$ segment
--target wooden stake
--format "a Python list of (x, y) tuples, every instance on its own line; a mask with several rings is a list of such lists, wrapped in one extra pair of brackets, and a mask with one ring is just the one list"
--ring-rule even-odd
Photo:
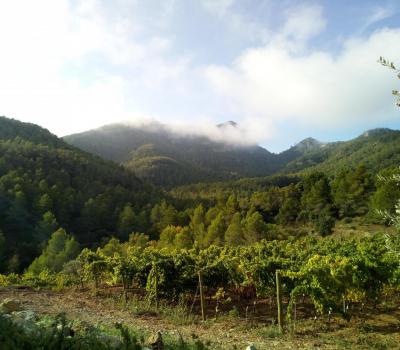
[(156, 309), (158, 312), (159, 306), (158, 289), (158, 270), (156, 265), (154, 265), (155, 281), (155, 295)]
[(198, 273), (199, 280), (199, 284), (200, 300), (201, 306), (202, 320), (205, 321), (205, 317), (204, 302), (203, 286), (202, 281), (202, 276), (200, 270)]
[(277, 269), (276, 274), (276, 282), (277, 300), (278, 320), (278, 324), (280, 333), (284, 332), (283, 331), (283, 318), (282, 301), (281, 286), (280, 273)]

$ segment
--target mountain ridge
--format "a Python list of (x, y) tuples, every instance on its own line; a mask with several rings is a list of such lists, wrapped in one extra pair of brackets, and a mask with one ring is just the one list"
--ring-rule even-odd
[[(171, 185), (196, 182), (209, 181), (216, 179), (221, 180), (252, 176), (261, 176), (265, 174), (272, 174), (279, 167), (273, 154), (260, 146), (256, 145), (245, 145), (213, 140), (203, 135), (188, 135), (169, 130), (161, 124), (160, 128), (150, 128), (119, 124), (113, 124), (97, 129), (91, 130), (82, 133), (65, 136), (63, 139), (69, 143), (84, 150), (125, 165), (132, 170), (142, 179), (151, 179), (155, 185)], [(187, 173), (187, 181), (176, 181), (176, 171), (172, 168), (177, 165)], [(227, 127), (232, 127), (230, 123)]]
[[(84, 150), (119, 163), (132, 170), (141, 179), (148, 180), (156, 185), (170, 187), (187, 184), (202, 182), (233, 180), (248, 177), (257, 177), (278, 174), (299, 173), (313, 169), (324, 169), (331, 172), (341, 164), (351, 166), (355, 166), (357, 162), (367, 161), (372, 169), (376, 169), (379, 162), (391, 165), (398, 160), (396, 156), (387, 150), (381, 155), (381, 160), (369, 160), (374, 153), (369, 143), (379, 140), (381, 146), (388, 142), (396, 143), (395, 149), (400, 151), (400, 132), (385, 128), (367, 130), (356, 138), (347, 141), (333, 142), (323, 142), (311, 137), (305, 138), (285, 151), (275, 154), (258, 145), (246, 145), (214, 140), (206, 135), (196, 135), (177, 132), (160, 123), (154, 123), (149, 126), (140, 126), (120, 124), (111, 124), (81, 133), (66, 136), (62, 138), (69, 143)], [(215, 126), (220, 129), (239, 128), (238, 124), (232, 120)], [(353, 144), (363, 148), (368, 148), (368, 152), (357, 151)], [(331, 158), (335, 159), (336, 165), (332, 163)], [(343, 152), (342, 158), (338, 153)], [(342, 161), (343, 156), (347, 159)], [(387, 157), (386, 161), (382, 157)], [(353, 151), (356, 155), (352, 156)]]

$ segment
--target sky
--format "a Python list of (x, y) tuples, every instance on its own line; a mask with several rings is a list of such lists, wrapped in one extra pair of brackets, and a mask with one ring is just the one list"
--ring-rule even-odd
[(391, 94), (400, 84), (395, 72), (377, 64), (380, 55), (400, 65), (400, 0), (342, 0), (298, 1), (292, 0), (0, 0), (0, 115), (38, 124), (60, 136), (83, 131), (114, 122), (154, 120), (188, 130), (207, 130), (208, 126), (230, 120), (237, 122), (241, 128), (240, 137), (249, 142), (259, 143), (271, 151), (278, 152), (309, 136), (324, 141), (345, 140), (356, 136), (368, 129), (379, 127), (400, 128), (400, 113)]

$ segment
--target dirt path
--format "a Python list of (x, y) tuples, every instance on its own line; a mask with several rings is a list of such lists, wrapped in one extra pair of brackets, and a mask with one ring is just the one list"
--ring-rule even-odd
[(298, 348), (310, 349), (310, 343), (305, 347), (301, 347), (294, 342), (286, 347), (282, 347), (282, 342), (277, 340), (267, 341), (255, 335), (250, 330), (246, 330), (240, 322), (223, 322), (177, 326), (156, 316), (138, 316), (119, 307), (114, 307), (108, 302), (102, 298), (88, 296), (88, 294), (74, 291), (64, 292), (42, 291), (36, 291), (29, 289), (0, 288), (0, 302), (8, 296), (21, 302), (24, 310), (31, 310), (39, 314), (45, 314), (56, 315), (64, 311), (68, 319), (80, 320), (95, 325), (113, 326), (116, 322), (120, 322), (128, 326), (151, 334), (159, 330), (169, 335), (178, 337), (180, 332), (185, 340), (192, 339), (194, 335), (205, 343), (210, 342), (212, 349), (234, 349), (234, 344), (240, 349), (245, 349), (249, 343), (257, 344), (257, 349), (268, 349), (272, 348), (289, 349)]
[[(100, 325), (111, 327), (118, 322), (148, 334), (152, 334), (159, 330), (168, 335), (178, 337), (180, 332), (185, 340), (189, 340), (196, 336), (204, 343), (209, 345), (210, 349), (218, 350), (245, 349), (249, 343), (254, 343), (258, 350), (263, 349), (340, 349), (345, 348), (334, 341), (321, 341), (320, 334), (310, 329), (310, 333), (304, 332), (294, 337), (287, 336), (274, 338), (262, 337), (258, 335), (256, 330), (249, 328), (243, 321), (229, 321), (207, 322), (203, 324), (177, 325), (154, 315), (147, 315), (139, 316), (130, 311), (112, 303), (110, 299), (90, 296), (87, 292), (70, 291), (66, 292), (38, 291), (30, 289), (0, 288), (0, 302), (7, 297), (20, 301), (24, 310), (31, 310), (39, 314), (56, 315), (64, 311), (68, 319), (85, 321), (93, 325)], [(356, 332), (350, 328), (343, 328), (330, 335), (332, 340), (336, 337), (346, 337)], [(395, 335), (400, 344), (400, 333), (387, 334), (391, 339)], [(363, 349), (365, 348), (356, 346), (351, 349)], [(340, 335), (344, 329), (346, 333)]]

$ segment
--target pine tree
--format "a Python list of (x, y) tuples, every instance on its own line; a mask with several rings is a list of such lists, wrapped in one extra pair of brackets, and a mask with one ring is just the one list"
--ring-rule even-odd
[(59, 227), (59, 225), (53, 213), (49, 211), (48, 211), (43, 214), (42, 219), (37, 225), (35, 229), (35, 240), (42, 251), (43, 247), (44, 248), (43, 244), (49, 239), (52, 233), (56, 231)]
[(43, 214), (49, 211), (52, 211), (53, 209), (53, 204), (52, 200), (48, 194), (46, 193), (42, 195), (38, 201), (37, 207), (40, 214)]
[(248, 244), (252, 244), (257, 242), (264, 238), (266, 238), (267, 228), (266, 224), (265, 223), (261, 214), (257, 212), (255, 212), (249, 216), (245, 219), (245, 239)]
[(5, 253), (4, 255), (6, 248), (6, 243), (5, 238), (3, 232), (0, 231), (0, 271), (3, 271), (5, 268), (4, 263), (5, 265)]
[(223, 216), (220, 212), (214, 220), (213, 220), (208, 228), (206, 236), (204, 240), (204, 246), (209, 246), (213, 244), (218, 245), (222, 245), (224, 241), (224, 236), (226, 228), (225, 225), (225, 221)]
[(173, 247), (174, 245), (174, 241), (177, 234), (177, 229), (175, 226), (169, 225), (161, 232), (160, 237), (158, 243), (159, 247), (165, 248), (166, 247)]
[(131, 205), (132, 204), (126, 204), (122, 211), (121, 212), (118, 219), (118, 236), (123, 240), (127, 240), (129, 236), (129, 234), (133, 232), (135, 227), (136, 218), (135, 213)]
[(64, 264), (69, 261), (75, 258), (79, 253), (79, 245), (74, 238), (66, 233), (64, 229), (60, 229), (53, 233), (47, 245), (44, 249), (41, 255), (32, 262), (28, 269), (31, 273), (37, 274), (46, 269), (53, 272), (58, 272), (62, 270)]
[(189, 226), (193, 233), (194, 239), (196, 241), (200, 243), (203, 242), (206, 233), (205, 226), (204, 221), (205, 223), (205, 215), (203, 206), (200, 203), (200, 205), (196, 207), (191, 218), (190, 224)]
[(233, 216), (231, 221), (225, 233), (225, 243), (232, 246), (239, 246), (244, 244), (245, 242), (242, 224), (242, 218), (240, 213), (235, 213)]
[(182, 227), (177, 233), (174, 240), (174, 246), (179, 249), (189, 249), (193, 247), (194, 242), (193, 235), (189, 228), (187, 227)]
[(396, 167), (392, 169), (385, 169), (379, 173), (376, 182), (376, 190), (373, 194), (370, 200), (370, 217), (371, 217), (379, 222), (382, 222), (389, 225), (390, 221), (386, 216), (386, 218), (379, 214), (379, 212), (385, 212), (390, 215), (395, 215), (395, 207), (400, 196), (400, 185), (395, 177), (397, 176), (399, 171)]

